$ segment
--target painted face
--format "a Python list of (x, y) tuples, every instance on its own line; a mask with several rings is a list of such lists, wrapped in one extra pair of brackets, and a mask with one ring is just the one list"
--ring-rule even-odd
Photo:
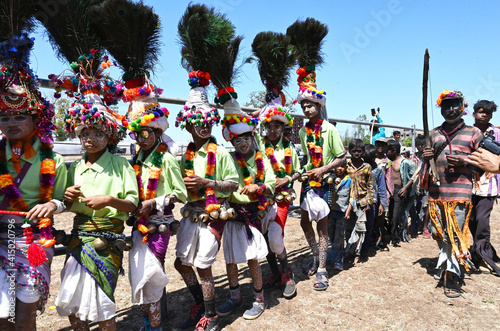
[(232, 139), (231, 141), (233, 145), (235, 148), (235, 150), (244, 155), (249, 153), (252, 147), (253, 136), (254, 135), (250, 133), (246, 133)]
[(349, 153), (350, 153), (352, 158), (355, 159), (360, 159), (364, 152), (364, 149), (360, 147), (355, 147), (351, 149), (350, 148)]
[(446, 99), (442, 101), (441, 106), (441, 113), (447, 123), (452, 124), (458, 122), (461, 118), (463, 114), (462, 105), (462, 103), (460, 99)]
[(473, 117), (475, 118), (475, 124), (482, 125), (487, 125), (490, 121), (492, 118), (492, 111), (490, 110), (485, 110), (482, 108), (479, 109), (473, 113)]
[(11, 140), (22, 140), (29, 136), (35, 129), (35, 123), (33, 117), (30, 115), (6, 115), (5, 113), (0, 115), (0, 128), (7, 138)]
[(278, 140), (283, 134), (284, 130), (284, 123), (276, 120), (269, 122), (266, 123), (265, 126), (267, 137), (272, 141)]
[(101, 151), (106, 148), (108, 143), (109, 139), (108, 135), (102, 131), (98, 129), (90, 127), (92, 128), (87, 128), (83, 129), (80, 135), (80, 140), (83, 147), (88, 153), (97, 153)]
[(344, 165), (340, 165), (335, 168), (335, 175), (338, 177), (343, 177), (345, 174), (346, 170), (346, 166)]
[(212, 132), (212, 125), (206, 124), (202, 125), (204, 126), (194, 125), (193, 126), (193, 131), (198, 137), (202, 139), (206, 139), (210, 137)]
[(320, 104), (312, 102), (308, 100), (304, 100), (303, 102), (302, 100), (301, 106), (305, 116), (310, 119), (311, 119), (317, 116), (319, 113), (321, 109), (321, 108)]
[(146, 128), (142, 128), (139, 132), (131, 132), (130, 134), (131, 138), (136, 140), (138, 145), (144, 150), (148, 150), (153, 147), (156, 143), (157, 138), (156, 135), (155, 130), (151, 128), (145, 127)]

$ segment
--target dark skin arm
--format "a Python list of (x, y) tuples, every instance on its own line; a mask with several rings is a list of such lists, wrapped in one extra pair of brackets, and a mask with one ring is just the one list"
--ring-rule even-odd
[[(190, 190), (196, 190), (209, 187), (216, 189), (215, 185), (216, 185), (215, 181), (198, 176), (194, 175), (191, 175), (184, 178), (183, 179), (187, 189)], [(228, 189), (223, 191), (227, 192), (234, 192), (238, 190), (238, 183), (230, 181), (223, 181), (226, 185)], [(219, 189), (221, 181), (217, 181), (217, 186)]]
[[(86, 206), (95, 210), (98, 210), (109, 206), (124, 212), (130, 213), (136, 211), (136, 206), (130, 201), (126, 199), (121, 199), (117, 198), (107, 195), (97, 195), (90, 197), (83, 198), (79, 201), (86, 205)], [(80, 186), (74, 185), (75, 186), (68, 187), (65, 192), (65, 199), (70, 203), (77, 201), (82, 196), (82, 192), (80, 190)]]

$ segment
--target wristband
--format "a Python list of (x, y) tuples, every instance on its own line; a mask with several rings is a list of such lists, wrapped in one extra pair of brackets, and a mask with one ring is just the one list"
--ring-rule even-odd
[(266, 189), (266, 185), (262, 183), (258, 183), (257, 185), (259, 185), (259, 188), (256, 193), (259, 195), (263, 195)]
[(55, 205), (56, 209), (54, 212), (54, 214), (58, 214), (62, 213), (65, 209), (65, 207), (64, 203), (56, 199), (52, 199), (52, 200), (48, 201), (52, 203)]

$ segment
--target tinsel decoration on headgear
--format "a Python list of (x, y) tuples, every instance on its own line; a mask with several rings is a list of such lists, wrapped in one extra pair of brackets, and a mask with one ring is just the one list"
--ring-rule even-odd
[(158, 61), (161, 45), (161, 22), (159, 16), (154, 12), (152, 7), (146, 6), (142, 2), (137, 3), (127, 0), (109, 0), (100, 5), (91, 7), (89, 13), (95, 27), (99, 32), (103, 45), (114, 58), (123, 72), (122, 78), (125, 83), (125, 88), (123, 100), (130, 103), (127, 114), (128, 124), (127, 128), (132, 131), (139, 131), (145, 126), (160, 129), (164, 131), (169, 128), (168, 119), (169, 112), (165, 107), (161, 107), (158, 101), (158, 96), (164, 91), (151, 83), (150, 76)]
[(468, 102), (465, 98), (462, 92), (458, 90), (448, 91), (450, 90), (444, 90), (440, 93), (439, 97), (436, 102), (438, 106), (442, 107), (441, 106), (442, 101), (445, 100), (457, 99), (461, 100), (461, 110), (462, 112), (467, 108), (469, 103)]
[[(37, 77), (29, 67), (29, 56), (34, 44), (34, 39), (28, 38), (27, 33), (33, 30), (33, 23), (34, 3), (30, 1), (18, 0), (0, 0), (0, 113), (10, 115), (23, 114), (36, 115), (39, 120), (38, 128), (28, 136), (26, 140), (16, 142), (12, 147), (13, 152), (11, 161), (18, 174), (20, 170), (20, 154), (13, 151), (23, 149), (26, 158), (30, 158), (34, 152), (30, 139), (35, 134), (40, 138), (42, 145), (39, 152), (41, 160), (40, 177), (40, 192), (37, 199), (44, 204), (52, 199), (55, 171), (55, 163), (53, 159), (52, 145), (53, 141), (51, 133), (54, 129), (52, 121), (54, 114), (54, 108), (52, 104), (42, 97), (38, 89)], [(39, 219), (37, 226), (40, 231), (38, 242), (35, 242), (30, 220), (25, 219), (23, 226), (26, 245), (29, 245), (26, 253), (31, 267), (37, 267), (47, 261), (46, 252), (40, 246), (51, 247), (55, 242), (52, 232), (51, 220), (47, 218)], [(0, 140), (0, 190), (13, 210), (12, 214), (25, 215), (29, 208), (21, 193), (14, 183), (14, 179), (7, 166), (6, 152), (7, 139)], [(44, 299), (40, 310), (47, 299)], [(19, 269), (23, 268), (19, 264)]]
[(178, 35), (181, 46), (181, 64), (188, 72), (188, 83), (191, 87), (186, 104), (176, 117), (176, 127), (184, 128), (188, 125), (218, 124), (220, 121), (219, 111), (215, 108), (210, 106), (206, 90), (211, 78), (210, 68), (211, 54), (217, 49), (226, 43), (232, 34), (231, 28), (224, 16), (213, 9), (201, 4), (194, 4), (188, 6), (185, 12), (181, 18), (178, 25)]
[(277, 120), (291, 127), (293, 126), (293, 121), (292, 117), (284, 107), (286, 102), (282, 89), (288, 85), (290, 74), (290, 68), (294, 65), (296, 60), (295, 53), (291, 44), (289, 36), (281, 33), (267, 32), (262, 32), (256, 35), (252, 44), (252, 50), (254, 55), (257, 59), (259, 74), (263, 83), (266, 88), (266, 105), (261, 111), (259, 116), (262, 122), (269, 122), (273, 120)]
[(300, 103), (304, 100), (308, 100), (320, 104), (322, 108), (322, 118), (327, 119), (326, 104), (326, 92), (317, 89), (316, 80), (316, 68), (323, 64), (323, 58), (321, 50), (325, 37), (328, 33), (328, 29), (326, 25), (312, 18), (308, 18), (304, 21), (297, 21), (287, 28), (287, 35), (290, 37), (291, 43), (294, 46), (298, 62), (300, 68), (297, 70), (299, 90), (296, 102)]

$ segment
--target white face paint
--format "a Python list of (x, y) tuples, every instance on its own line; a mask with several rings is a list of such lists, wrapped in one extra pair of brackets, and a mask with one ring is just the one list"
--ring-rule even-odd
[(80, 135), (80, 140), (83, 148), (89, 153), (97, 153), (101, 151), (106, 148), (109, 140), (109, 137), (102, 131), (91, 127), (83, 129)]
[(195, 134), (200, 138), (205, 139), (209, 138), (211, 135), (212, 130), (212, 126), (206, 124), (202, 126), (197, 125), (193, 125), (193, 129)]
[(235, 150), (244, 155), (248, 153), (252, 147), (253, 136), (251, 135), (244, 135), (246, 136), (241, 136), (234, 138), (233, 137), (232, 143), (235, 148)]
[(321, 107), (319, 104), (312, 102), (308, 100), (304, 100), (301, 104), (301, 106), (305, 116), (310, 119), (316, 117), (319, 113), (321, 109)]

